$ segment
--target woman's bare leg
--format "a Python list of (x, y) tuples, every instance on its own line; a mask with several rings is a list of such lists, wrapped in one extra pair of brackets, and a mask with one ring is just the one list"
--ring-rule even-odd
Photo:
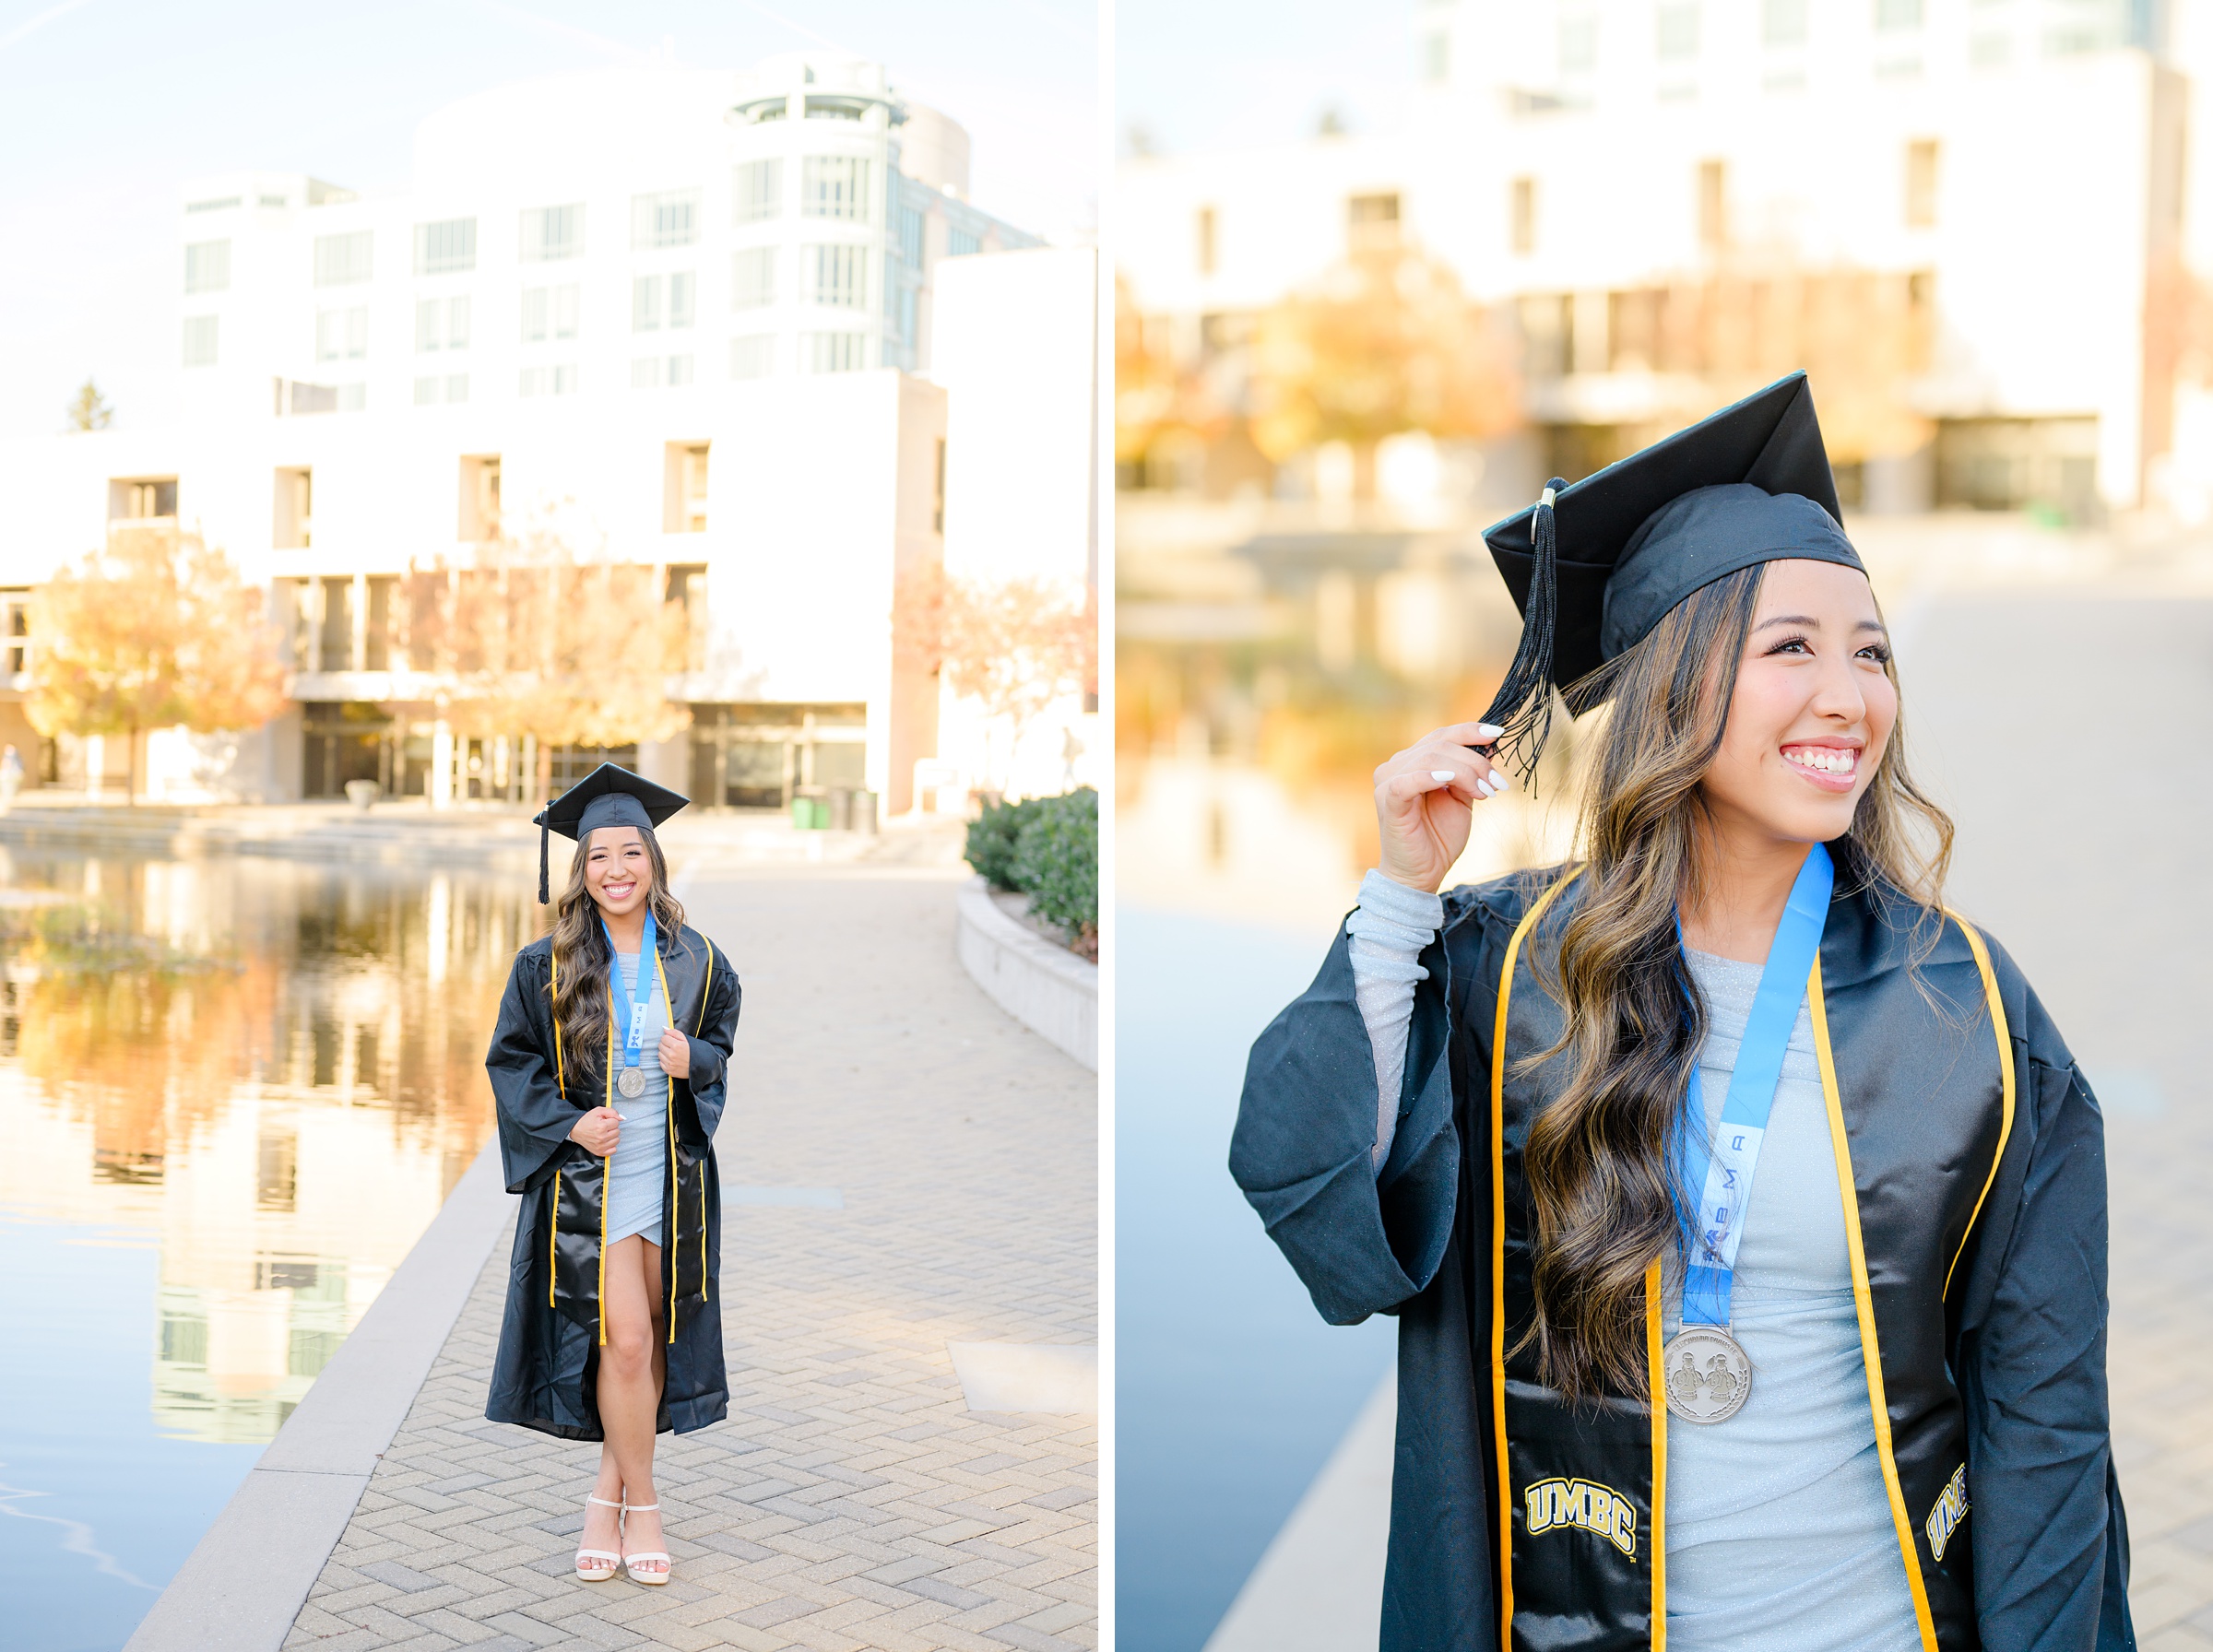
[[(607, 1342), (598, 1354), (598, 1405), (606, 1439), (596, 1494), (634, 1506), (657, 1504), (652, 1469), (661, 1385), (665, 1375), (665, 1333), (660, 1299), (661, 1248), (637, 1235), (608, 1247), (605, 1275)], [(585, 1546), (618, 1548), (626, 1552), (663, 1549), (658, 1512), (631, 1515), (621, 1544), (586, 1541)], [(592, 1508), (591, 1515), (608, 1516), (611, 1526), (612, 1511)], [(648, 1563), (639, 1570), (661, 1570), (660, 1563)]]

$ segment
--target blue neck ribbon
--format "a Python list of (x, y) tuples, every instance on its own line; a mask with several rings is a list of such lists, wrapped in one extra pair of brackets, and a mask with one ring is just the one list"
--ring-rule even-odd
[[(645, 919), (638, 965), (633, 989), (635, 1002), (619, 991), (609, 993), (615, 1001), (624, 1067), (641, 1066), (645, 1023), (648, 1016), (654, 978), (645, 966), (657, 957), (657, 926), (649, 907)], [(610, 949), (610, 988), (619, 985), (620, 969), (611, 931), (601, 918)]]
[(1683, 1187), (1699, 1189), (1698, 1208), (1689, 1220), (1680, 1319), (1684, 1325), (1729, 1325), (1734, 1264), (1754, 1175), (1790, 1036), (1815, 965), (1833, 888), (1834, 866), (1825, 845), (1815, 844), (1793, 884), (1767, 957), (1710, 1150), (1708, 1146), (1699, 1072), (1693, 1067), (1684, 1111), (1680, 1143)]

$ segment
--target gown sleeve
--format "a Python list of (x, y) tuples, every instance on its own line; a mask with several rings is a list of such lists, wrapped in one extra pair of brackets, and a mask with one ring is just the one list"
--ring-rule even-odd
[(1230, 1153), (1230, 1172), (1330, 1324), (1354, 1324), (1403, 1303), (1429, 1286), (1443, 1259), (1453, 1220), (1461, 1150), (1449, 1068), (1442, 946), (1433, 941), (1421, 954), (1427, 976), (1416, 987), (1395, 1131), (1379, 1174), (1369, 1157), (1378, 1135), (1378, 1081), (1370, 1038), (1360, 1010), (1347, 934), (1342, 926), (1312, 986), (1274, 1019), (1251, 1050)]
[(543, 954), (526, 950), (515, 957), (485, 1062), (494, 1095), (507, 1192), (521, 1195), (550, 1178), (558, 1166), (582, 1108), (561, 1094), (550, 1053), (550, 1016), (545, 999), (546, 974), (540, 965)]
[(713, 949), (713, 973), (699, 1021), (685, 1031), (690, 1048), (690, 1075), (686, 1084), (701, 1141), (712, 1139), (727, 1102), (728, 1073), (741, 1002), (741, 986), (727, 955), (720, 948)]
[(2107, 1187), (2101, 1115), (2089, 1087), (2031, 997), (2016, 1122), (2030, 1131), (2011, 1228), (1982, 1311), (1963, 1336), (1961, 1381), (1968, 1405), (1970, 1516), (1976, 1523), (1974, 1579), (1982, 1644), (1988, 1652), (2109, 1652), (2134, 1645), (2126, 1598), (2127, 1542), (2124, 1518), (2111, 1458), (2106, 1377)]

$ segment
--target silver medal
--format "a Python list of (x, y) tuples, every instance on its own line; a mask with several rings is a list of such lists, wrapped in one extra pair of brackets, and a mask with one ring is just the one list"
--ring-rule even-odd
[(1749, 1357), (1725, 1328), (1709, 1324), (1684, 1327), (1666, 1345), (1661, 1361), (1667, 1409), (1672, 1415), (1699, 1424), (1718, 1423), (1731, 1418), (1744, 1406), (1753, 1379)]
[(645, 1088), (645, 1074), (641, 1067), (626, 1066), (619, 1070), (616, 1086), (620, 1093), (627, 1099), (636, 1099), (644, 1094)]

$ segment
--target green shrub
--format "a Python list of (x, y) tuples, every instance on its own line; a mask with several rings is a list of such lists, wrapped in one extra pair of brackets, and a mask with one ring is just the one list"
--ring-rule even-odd
[(1014, 880), (1013, 868), (1018, 837), (1022, 828), (1046, 800), (1033, 799), (1019, 803), (987, 805), (980, 817), (967, 827), (964, 856), (974, 870), (994, 887), (1012, 891), (1020, 887)]
[(1035, 800), (1035, 811), (1019, 824), (1011, 870), (1014, 887), (1030, 893), (1032, 913), (1066, 931), (1078, 949), (1089, 952), (1095, 942), (1098, 915), (1098, 866), (1097, 793), (1089, 787), (1064, 796)]

